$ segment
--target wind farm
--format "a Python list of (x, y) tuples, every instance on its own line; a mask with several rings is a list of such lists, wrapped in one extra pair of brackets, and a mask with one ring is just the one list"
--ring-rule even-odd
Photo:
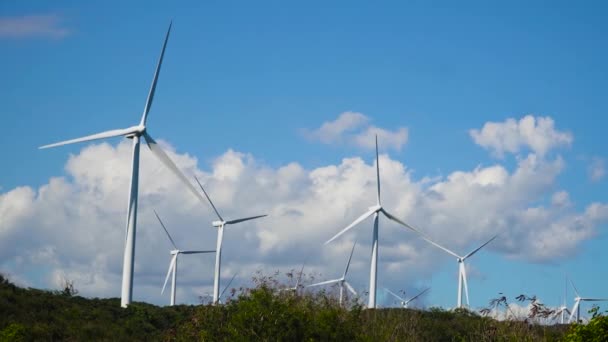
[[(15, 3), (0, 19), (0, 39), (6, 48), (2, 70), (5, 135), (1, 138), (5, 163), (0, 174), (0, 308), (0, 339), (43, 340), (137, 339), (154, 340), (451, 340), (560, 340), (591, 333), (606, 319), (605, 243), (608, 220), (608, 156), (601, 145), (603, 120), (601, 48), (569, 36), (601, 38), (583, 22), (606, 26), (589, 16), (591, 6), (575, 5), (570, 32), (549, 12), (538, 25), (516, 5), (506, 5), (522, 23), (522, 36), (509, 24), (479, 21), (491, 12), (478, 8), (443, 18), (430, 8), (428, 24), (410, 3), (342, 10), (312, 4), (229, 8), (222, 4), (200, 4), (187, 11), (158, 6), (153, 0), (149, 9), (109, 18), (97, 5), (72, 4), (79, 12), (28, 13), (32, 10)], [(313, 31), (307, 11), (314, 8), (318, 21)], [(502, 43), (485, 36), (493, 31)]]

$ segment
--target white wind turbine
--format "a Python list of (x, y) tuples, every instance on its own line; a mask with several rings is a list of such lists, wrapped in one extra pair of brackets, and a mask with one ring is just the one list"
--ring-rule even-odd
[(346, 276), (348, 272), (353, 253), (357, 242), (355, 241), (351, 250), (351, 252), (343, 274), (341, 278), (321, 282), (312, 284), (305, 287), (312, 287), (330, 284), (337, 283), (339, 286), (340, 291), (339, 296), (339, 305), (341, 306), (343, 301), (344, 291), (345, 286), (355, 297), (357, 294), (353, 287), (346, 280)]
[(207, 199), (211, 205), (216, 214), (220, 221), (213, 221), (211, 225), (218, 228), (217, 242), (216, 249), (216, 257), (214, 277), (213, 302), (214, 305), (218, 303), (219, 297), (219, 285), (221, 269), (221, 253), (223, 238), (223, 231), (225, 226), (259, 218), (267, 216), (268, 215), (261, 215), (237, 219), (231, 220), (224, 220), (221, 216), (203, 187), (199, 180), (195, 177), (196, 180), (204, 194)]
[(407, 300), (403, 298), (386, 288), (384, 288), (386, 291), (400, 301), (401, 306), (404, 308), (408, 308), (409, 304), (410, 303), (425, 293), (431, 288), (429, 287), (428, 287), (413, 297)]
[(461, 256), (431, 240), (424, 235), (419, 231), (411, 227), (409, 228), (413, 230), (421, 236), (425, 240), (435, 246), (441, 249), (447, 253), (453, 255), (457, 260), (459, 266), (458, 283), (457, 305), (458, 309), (463, 307), (462, 302), (462, 295), (463, 289), (465, 294), (467, 307), (469, 306), (469, 296), (465, 264), (465, 260), (472, 256), (476, 253), (481, 249), (494, 240), (498, 235), (494, 235), (493, 237), (483, 244), (474, 250), (464, 256)]
[(160, 218), (156, 211), (153, 211), (166, 234), (171, 243), (175, 249), (170, 251), (170, 253), (172, 256), (169, 266), (167, 274), (161, 292), (163, 294), (168, 281), (170, 275), (172, 276), (170, 305), (172, 306), (175, 305), (176, 291), (176, 283), (177, 265), (177, 261), (179, 254), (197, 254), (212, 253), (216, 251), (182, 251), (178, 249), (174, 241), (170, 235), (166, 227)]
[(568, 277), (566, 277), (564, 297), (563, 296), (563, 301), (562, 305), (558, 308), (554, 314), (554, 318), (560, 317), (560, 324), (565, 324), (566, 322), (566, 315), (568, 315), (569, 316), (571, 312), (570, 311), (566, 305), (567, 292), (568, 284)]
[(280, 292), (285, 291), (292, 291), (297, 295), (298, 290), (300, 286), (301, 279), (303, 275), (303, 270), (305, 266), (305, 263), (303, 263), (299, 273), (298, 273), (296, 282), (294, 286), (293, 287), (289, 287), (283, 288), (279, 290)]
[(599, 298), (581, 297), (577, 289), (571, 279), (570, 278), (570, 282), (574, 290), (575, 294), (576, 295), (574, 299), (575, 303), (571, 311), (571, 314), (569, 318), (569, 323), (572, 323), (572, 319), (574, 318), (574, 315), (576, 315), (576, 323), (580, 322), (580, 303), (583, 302), (606, 301), (608, 301), (608, 298)]
[(364, 220), (370, 216), (374, 215), (374, 222), (372, 238), (372, 249), (370, 267), (369, 298), (368, 308), (376, 308), (376, 302), (377, 271), (378, 251), (378, 224), (380, 213), (384, 214), (388, 218), (410, 229), (413, 229), (411, 227), (386, 211), (381, 204), (379, 167), (378, 148), (377, 135), (376, 138), (376, 165), (377, 187), (377, 203), (366, 212), (345, 228), (330, 239), (324, 243), (327, 244), (334, 240)]
[(123, 129), (119, 129), (107, 131), (83, 137), (47, 145), (40, 147), (41, 149), (81, 142), (113, 137), (122, 136), (132, 140), (132, 170), (128, 203), (127, 214), (125, 246), (123, 264), (122, 286), (121, 297), (121, 306), (126, 307), (132, 300), (134, 258), (137, 215), (140, 138), (143, 136), (151, 152), (170, 170), (204, 203), (204, 200), (168, 156), (160, 147), (147, 131), (146, 122), (152, 104), (165, 50), (171, 29), (172, 23), (170, 23), (164, 42), (144, 109), (139, 125)]
[(570, 311), (564, 303), (558, 308), (554, 315), (554, 317), (560, 317), (560, 324), (565, 324), (565, 316), (570, 314)]

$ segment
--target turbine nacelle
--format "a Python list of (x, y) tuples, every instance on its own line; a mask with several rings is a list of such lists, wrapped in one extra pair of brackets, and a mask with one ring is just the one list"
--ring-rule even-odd
[(140, 124), (140, 125), (130, 127), (130, 128), (127, 129), (131, 131), (132, 132), (125, 134), (125, 138), (131, 139), (136, 136), (140, 136), (145, 132), (146, 128), (145, 126)]
[(381, 205), (375, 205), (370, 207), (369, 206), (369, 211), (372, 211), (377, 213), (378, 212), (383, 211), (383, 209)]
[(170, 253), (171, 255), (175, 255), (180, 253), (180, 250), (176, 249), (175, 250), (171, 250)]
[(213, 227), (221, 227), (225, 225), (226, 223), (226, 221), (213, 221), (212, 224)]

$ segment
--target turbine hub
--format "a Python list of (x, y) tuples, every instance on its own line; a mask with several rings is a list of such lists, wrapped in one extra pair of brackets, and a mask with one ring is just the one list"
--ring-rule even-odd
[(382, 206), (380, 205), (377, 205), (369, 207), (370, 212), (372, 210), (376, 212), (380, 211), (382, 210)]
[(125, 138), (131, 139), (136, 136), (140, 136), (145, 132), (146, 128), (144, 125), (139, 125), (131, 127), (132, 131), (132, 132), (124, 136), (127, 137)]

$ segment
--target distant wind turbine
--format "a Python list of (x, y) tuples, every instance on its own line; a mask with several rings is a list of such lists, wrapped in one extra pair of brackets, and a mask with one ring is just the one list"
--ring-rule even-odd
[(606, 301), (608, 301), (608, 298), (599, 298), (581, 297), (577, 289), (571, 279), (570, 278), (570, 282), (576, 295), (574, 299), (575, 302), (573, 307), (571, 311), (571, 314), (569, 318), (569, 323), (572, 323), (572, 319), (574, 318), (574, 315), (576, 315), (576, 323), (580, 322), (580, 303), (583, 302)]
[(404, 308), (408, 308), (409, 303), (413, 301), (425, 293), (431, 288), (429, 287), (428, 287), (413, 297), (407, 300), (403, 298), (386, 288), (383, 289), (400, 301), (401, 306)]
[(355, 241), (351, 250), (351, 252), (343, 274), (341, 278), (321, 282), (312, 284), (305, 287), (311, 287), (320, 286), (324, 285), (338, 283), (340, 291), (339, 296), (339, 305), (342, 306), (343, 299), (344, 293), (344, 287), (346, 287), (355, 297), (357, 294), (353, 287), (346, 280), (346, 278), (349, 268), (353, 253), (357, 242)]
[(170, 23), (154, 75), (152, 83), (141, 119), (138, 125), (123, 129), (119, 129), (107, 131), (83, 137), (46, 145), (39, 147), (42, 149), (75, 143), (120, 136), (123, 136), (133, 141), (132, 148), (132, 170), (127, 215), (125, 246), (123, 264), (122, 286), (121, 297), (121, 307), (127, 307), (132, 301), (135, 243), (137, 215), (140, 138), (143, 137), (151, 152), (170, 170), (187, 186), (190, 191), (194, 194), (202, 201), (204, 200), (192, 185), (147, 131), (146, 122), (152, 104), (165, 50), (171, 30), (172, 23)]
[(421, 236), (425, 240), (435, 246), (439, 248), (447, 253), (456, 257), (459, 266), (458, 283), (457, 305), (458, 309), (463, 307), (462, 302), (462, 298), (463, 286), (464, 284), (464, 291), (466, 298), (466, 303), (469, 307), (469, 296), (465, 264), (465, 260), (472, 256), (476, 253), (481, 249), (494, 240), (498, 235), (494, 235), (493, 237), (483, 244), (474, 250), (464, 256), (461, 256), (431, 240), (419, 231), (413, 227), (409, 227)]
[(196, 176), (195, 178), (197, 182), (213, 209), (220, 221), (213, 221), (212, 224), (213, 226), (218, 228), (217, 242), (216, 249), (216, 258), (214, 279), (213, 300), (214, 305), (218, 303), (219, 297), (219, 285), (221, 269), (221, 254), (223, 238), (223, 231), (225, 226), (259, 218), (267, 216), (268, 215), (261, 215), (237, 219), (231, 220), (224, 220), (211, 200), (209, 196), (202, 185)]
[(570, 311), (565, 304), (562, 304), (557, 310), (554, 315), (554, 317), (560, 317), (560, 324), (565, 324), (565, 316), (570, 314)]
[(172, 256), (167, 273), (164, 284), (160, 293), (163, 294), (168, 281), (170, 275), (172, 275), (171, 292), (170, 305), (173, 306), (175, 305), (176, 291), (176, 281), (178, 254), (195, 254), (212, 253), (216, 251), (182, 251), (178, 249), (174, 241), (170, 235), (166, 227), (155, 210), (154, 212), (159, 222), (166, 234), (171, 243), (175, 249), (170, 251), (170, 253)]
[(296, 295), (298, 291), (298, 290), (301, 285), (300, 286), (301, 279), (303, 275), (303, 270), (305, 266), (305, 263), (303, 263), (299, 273), (297, 275), (297, 279), (295, 285), (292, 287), (288, 287), (280, 289), (279, 291), (293, 291)]
[(376, 205), (370, 207), (368, 211), (362, 215), (330, 239), (324, 243), (327, 244), (333, 241), (346, 232), (354, 227), (367, 218), (373, 215), (374, 217), (374, 222), (372, 240), (372, 250), (370, 266), (370, 278), (369, 287), (368, 308), (376, 308), (376, 297), (377, 275), (378, 249), (378, 224), (380, 213), (381, 213), (391, 220), (396, 222), (412, 230), (412, 227), (401, 221), (384, 209), (381, 204), (380, 187), (379, 162), (378, 151), (378, 140), (376, 135), (376, 159), (377, 201)]

